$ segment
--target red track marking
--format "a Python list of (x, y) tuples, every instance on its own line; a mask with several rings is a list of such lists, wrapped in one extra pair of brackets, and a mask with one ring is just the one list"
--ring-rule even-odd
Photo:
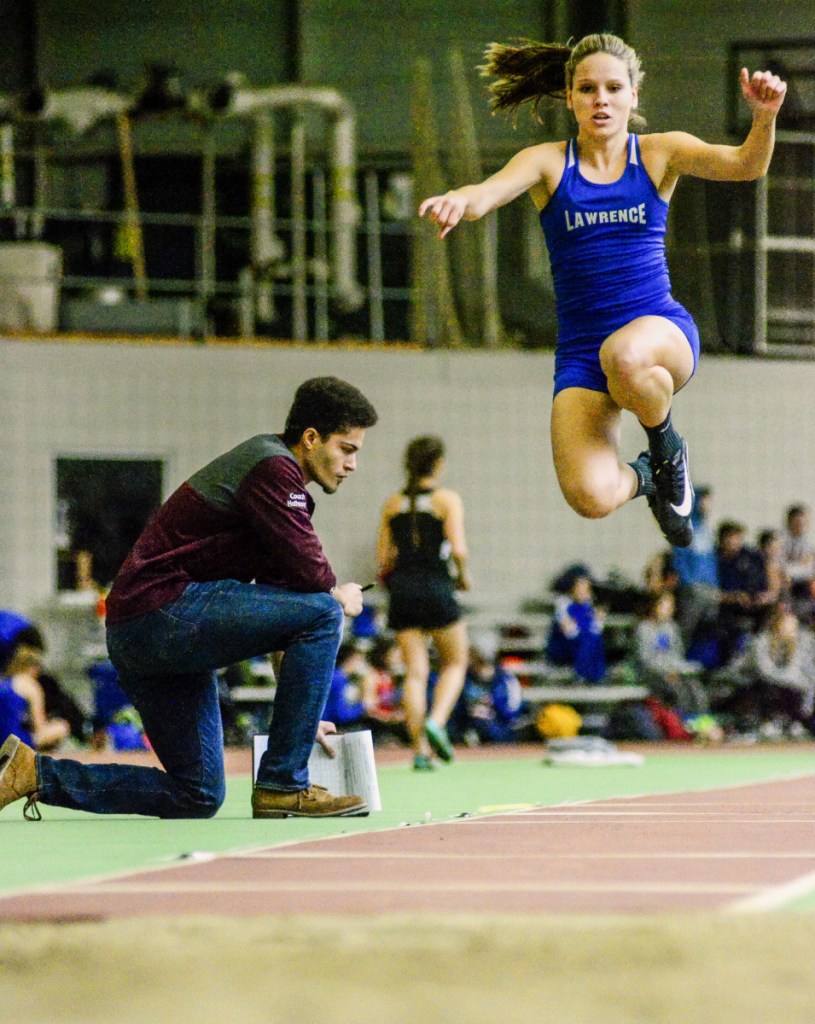
[(192, 860), (113, 878), (64, 885), (0, 898), (0, 920), (97, 919), (116, 916), (199, 913), (241, 915), (292, 913), (482, 912), (521, 913), (647, 913), (673, 911), (772, 909), (815, 891), (815, 775), (801, 778), (708, 791), (588, 802), (351, 835)]

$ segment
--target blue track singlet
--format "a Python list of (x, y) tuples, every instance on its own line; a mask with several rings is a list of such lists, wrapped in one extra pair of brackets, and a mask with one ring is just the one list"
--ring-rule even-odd
[(599, 361), (599, 347), (610, 334), (639, 316), (656, 315), (669, 319), (683, 331), (693, 351), (694, 370), (699, 356), (699, 334), (691, 316), (672, 296), (664, 245), (668, 205), (659, 195), (641, 161), (638, 136), (630, 134), (626, 169), (617, 181), (606, 184), (591, 183), (580, 172), (575, 138), (567, 143), (564, 173), (551, 199), (539, 215), (549, 252), (555, 291), (558, 322), (558, 337), (555, 361), (555, 393), (573, 386), (608, 392), (607, 382)]

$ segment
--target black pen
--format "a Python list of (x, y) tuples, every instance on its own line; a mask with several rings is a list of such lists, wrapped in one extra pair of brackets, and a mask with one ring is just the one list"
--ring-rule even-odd
[(369, 590), (376, 586), (376, 582), (371, 582), (361, 587), (361, 591), (364, 592)]

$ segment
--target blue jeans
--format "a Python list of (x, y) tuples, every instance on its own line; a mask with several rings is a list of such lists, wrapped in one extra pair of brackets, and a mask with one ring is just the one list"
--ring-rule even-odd
[(38, 791), (41, 803), (100, 813), (137, 814), (167, 818), (200, 818), (215, 815), (225, 796), (222, 724), (214, 669), (275, 651), (284, 651), (269, 728), (269, 744), (259, 766), (258, 787), (295, 792), (309, 786), (307, 763), (326, 701), (342, 631), (343, 613), (340, 604), (327, 593), (302, 594), (270, 586), (227, 581), (189, 584), (177, 601), (142, 617), (107, 627), (109, 655), (118, 671), (120, 684), (141, 716), (147, 736), (165, 770), (117, 764), (89, 764), (37, 755)]

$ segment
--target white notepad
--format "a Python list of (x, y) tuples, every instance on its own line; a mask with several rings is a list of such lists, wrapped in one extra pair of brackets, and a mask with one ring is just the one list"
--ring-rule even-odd
[[(366, 800), (370, 812), (380, 811), (382, 807), (377, 775), (372, 734), (370, 730), (362, 730), (338, 735), (330, 735), (326, 738), (336, 755), (332, 759), (320, 745), (315, 743), (308, 761), (310, 782), (324, 787), (335, 795), (360, 795)], [(268, 735), (256, 735), (253, 739), (253, 780), (256, 781), (261, 758), (268, 745)]]

